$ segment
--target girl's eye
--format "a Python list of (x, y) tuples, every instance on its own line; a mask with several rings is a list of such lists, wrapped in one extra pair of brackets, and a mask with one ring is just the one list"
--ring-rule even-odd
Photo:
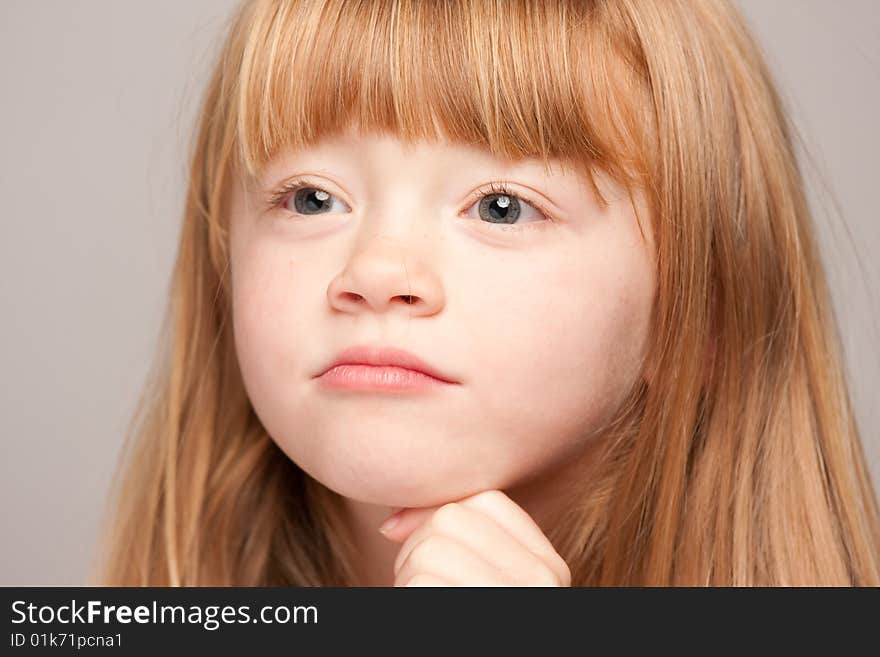
[(302, 215), (328, 214), (334, 209), (344, 211), (350, 211), (347, 205), (332, 194), (321, 188), (309, 185), (302, 181), (295, 180), (288, 183), (273, 196), (270, 202), (271, 207), (282, 206), (290, 212)]
[(348, 206), (333, 195), (323, 189), (311, 187), (301, 187), (294, 190), (289, 199), (285, 207), (294, 212), (305, 215), (321, 214), (330, 212), (334, 206), (343, 208), (348, 211)]
[[(473, 197), (477, 199), (467, 210), (468, 215), (475, 207), (479, 218), (485, 223), (511, 225), (516, 224), (515, 230), (525, 229), (527, 224), (539, 224), (550, 219), (546, 211), (538, 204), (532, 204), (509, 190), (505, 183), (493, 183), (476, 191)], [(281, 207), (295, 214), (304, 215), (328, 214), (335, 210), (345, 212), (352, 212), (348, 205), (329, 192), (302, 179), (298, 179), (287, 182), (270, 197), (270, 208)]]
[(548, 219), (544, 211), (511, 192), (502, 184), (493, 183), (486, 189), (477, 190), (478, 200), (468, 208), (467, 214), (475, 207), (479, 219), (487, 223), (502, 224), (524, 224), (539, 223)]

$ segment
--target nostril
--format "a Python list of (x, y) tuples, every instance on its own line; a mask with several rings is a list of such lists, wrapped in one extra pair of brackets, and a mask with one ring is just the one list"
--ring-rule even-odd
[(401, 297), (404, 301), (405, 303), (410, 304), (414, 303), (413, 296), (411, 295), (402, 295)]

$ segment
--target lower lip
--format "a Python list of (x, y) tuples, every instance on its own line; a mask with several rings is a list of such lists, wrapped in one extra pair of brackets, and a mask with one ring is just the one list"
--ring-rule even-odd
[(322, 385), (336, 389), (351, 390), (409, 391), (426, 391), (449, 383), (416, 371), (394, 366), (351, 365), (340, 365), (330, 369), (317, 379)]

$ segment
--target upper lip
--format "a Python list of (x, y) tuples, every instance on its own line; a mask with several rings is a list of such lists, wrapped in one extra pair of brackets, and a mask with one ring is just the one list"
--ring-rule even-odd
[(419, 372), (448, 383), (458, 383), (457, 381), (442, 372), (414, 354), (392, 346), (364, 345), (358, 345), (346, 349), (341, 352), (315, 376), (320, 376), (335, 366), (347, 364), (363, 364), (377, 366), (395, 366)]

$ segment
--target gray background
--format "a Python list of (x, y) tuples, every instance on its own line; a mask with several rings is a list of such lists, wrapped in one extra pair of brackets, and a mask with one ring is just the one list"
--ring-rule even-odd
[[(0, 508), (3, 536), (0, 548), (0, 585), (83, 585), (94, 557), (96, 533), (123, 434), (154, 350), (176, 245), (186, 177), (186, 147), (198, 98), (233, 0), (40, 2), (0, 1), (0, 131), (0, 207), (3, 213), (0, 246), (0, 386)], [(880, 4), (874, 0), (742, 0), (741, 5), (764, 48), (811, 158), (803, 159), (842, 332), (858, 419), (875, 482), (880, 478), (880, 419), (876, 391), (880, 385), (878, 311), (880, 232), (878, 192), (880, 147)]]

